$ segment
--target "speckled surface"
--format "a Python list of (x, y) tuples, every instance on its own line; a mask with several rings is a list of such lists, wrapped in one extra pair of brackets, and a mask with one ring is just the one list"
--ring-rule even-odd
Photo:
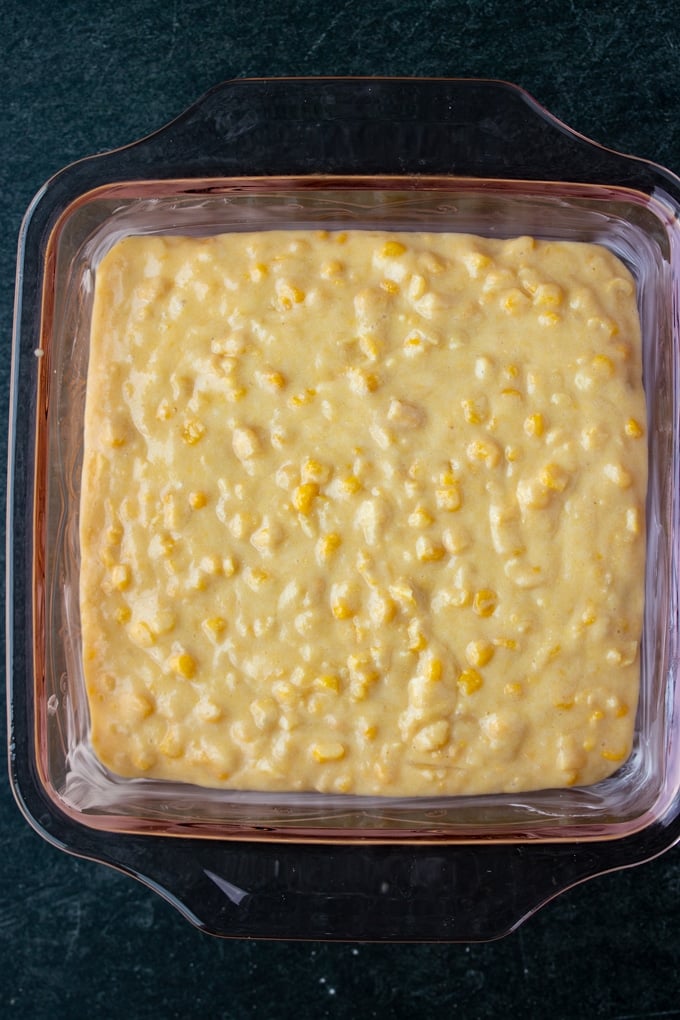
[[(608, 145), (680, 169), (680, 21), (676, 6), (640, 2), (509, 4), (494, 0), (375, 0), (369, 5), (298, 0), (218, 4), (197, 0), (104, 2), (0, 0), (0, 146), (0, 204), (3, 226), (0, 236), (0, 400), (6, 417), (16, 237), (24, 209), (45, 179), (73, 159), (135, 140), (175, 116), (216, 82), (232, 77), (301, 74), (447, 75), (500, 78), (516, 82), (572, 127)], [(639, 868), (602, 877), (561, 895), (502, 942), (466, 945), (358, 945), (225, 941), (202, 935), (156, 894), (100, 865), (71, 858), (43, 842), (22, 819), (4, 777), (0, 784), (0, 984), (4, 1015), (19, 1017), (376, 1017), (449, 1016), (471, 1018), (529, 1016), (635, 1018), (680, 1016), (680, 849)]]

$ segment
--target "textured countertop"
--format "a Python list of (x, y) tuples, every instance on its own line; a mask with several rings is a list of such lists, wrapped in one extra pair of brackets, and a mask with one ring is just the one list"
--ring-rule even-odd
[[(424, 75), (498, 78), (516, 82), (574, 129), (605, 144), (680, 170), (680, 20), (677, 5), (650, 5), (642, 2), (509, 4), (494, 0), (375, 0), (369, 5), (298, 0), (209, 3), (204, 0), (132, 0), (113, 5), (99, 1), (0, 0), (1, 34), (0, 187), (3, 228), (0, 238), (0, 397), (5, 421), (7, 412), (15, 251), (21, 218), (33, 195), (50, 175), (77, 158), (131, 142), (169, 121), (215, 83), (232, 77), (341, 74)], [(680, 849), (635, 869), (604, 876), (562, 894), (511, 935), (493, 944), (381, 945), (220, 940), (201, 934), (154, 892), (100, 864), (74, 859), (42, 841), (19, 814), (4, 775), (0, 781), (0, 988), (4, 1014), (13, 1017), (353, 1017), (608, 1017), (612, 1020), (680, 1016)]]

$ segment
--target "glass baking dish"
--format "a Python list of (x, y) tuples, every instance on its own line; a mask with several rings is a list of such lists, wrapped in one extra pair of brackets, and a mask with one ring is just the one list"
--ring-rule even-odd
[[(69, 850), (127, 869), (172, 899), (196, 924), (220, 934), (347, 938), (459, 939), (493, 937), (508, 930), (546, 899), (580, 879), (658, 855), (679, 837), (680, 765), (674, 752), (677, 739), (678, 334), (678, 178), (661, 168), (602, 149), (563, 127), (516, 87), (502, 83), (458, 80), (298, 80), (231, 82), (216, 88), (170, 126), (133, 146), (75, 164), (60, 173), (40, 192), (26, 216), (20, 242), (13, 367), (8, 518), (8, 660), (11, 770), (15, 794), (27, 817), (47, 838)], [(205, 789), (152, 780), (122, 780), (101, 767), (90, 748), (79, 638), (78, 581), (78, 513), (85, 386), (94, 276), (99, 261), (115, 241), (129, 234), (209, 235), (224, 231), (290, 229), (379, 229), (473, 233), (501, 239), (520, 235), (601, 243), (624, 261), (635, 278), (643, 336), (644, 379), (648, 402), (649, 480), (647, 507), (647, 564), (640, 698), (632, 756), (611, 778), (590, 787), (477, 797), (400, 799), (321, 794), (270, 794)], [(291, 909), (272, 910), (275, 897), (284, 897)]]

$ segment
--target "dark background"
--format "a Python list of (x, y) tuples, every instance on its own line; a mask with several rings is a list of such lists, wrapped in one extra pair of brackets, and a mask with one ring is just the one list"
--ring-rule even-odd
[[(333, 74), (423, 75), (504, 78), (520, 85), (574, 129), (609, 146), (647, 158), (680, 172), (680, 6), (676, 3), (617, 2), (606, 4), (561, 0), (519, 4), (498, 0), (375, 0), (367, 4), (346, 0), (255, 0), (221, 3), (214, 0), (25, 1), (0, 0), (0, 394), (2, 421), (6, 419), (16, 241), (23, 211), (47, 177), (77, 158), (130, 142), (164, 124), (216, 83), (231, 77)], [(328, 1017), (605, 1017), (618, 1020), (680, 1016), (680, 849), (639, 868), (604, 876), (563, 894), (501, 942), (469, 945), (359, 945), (223, 941), (200, 934), (154, 893), (101, 865), (75, 860), (42, 842), (20, 816), (3, 775), (0, 792), (0, 1012), (11, 1017), (315, 1018)]]

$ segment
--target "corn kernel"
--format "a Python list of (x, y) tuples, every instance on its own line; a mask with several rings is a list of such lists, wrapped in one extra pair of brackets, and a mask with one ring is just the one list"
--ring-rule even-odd
[(238, 561), (232, 556), (223, 557), (222, 564), (222, 569), (224, 576), (228, 578), (234, 576), (238, 568)]
[(166, 421), (170, 419), (174, 412), (170, 402), (165, 398), (160, 401), (156, 411), (156, 418), (160, 421)]
[(129, 691), (123, 695), (122, 699), (126, 711), (140, 719), (145, 719), (150, 717), (153, 713), (155, 709), (155, 702), (146, 692), (140, 691)]
[(133, 753), (130, 754), (130, 759), (135, 768), (141, 772), (145, 772), (152, 768), (156, 760), (156, 755), (150, 751), (145, 749), (135, 749)]
[(426, 292), (427, 287), (425, 278), (419, 274), (413, 274), (410, 278), (408, 286), (408, 298), (413, 301), (420, 299)]
[(483, 686), (483, 680), (480, 674), (475, 669), (472, 668), (462, 671), (457, 680), (457, 684), (462, 693), (466, 695), (471, 695)]
[(418, 652), (424, 650), (428, 643), (420, 628), (419, 620), (411, 620), (408, 626), (408, 632), (409, 642), (408, 647), (411, 652)]
[(214, 616), (205, 619), (202, 624), (203, 628), (207, 635), (213, 638), (217, 638), (226, 628), (226, 621), (221, 616)]
[(290, 310), (294, 304), (299, 304), (303, 302), (305, 298), (305, 292), (293, 285), (284, 281), (278, 281), (276, 287), (279, 305), (284, 310)]
[(415, 736), (413, 740), (413, 746), (415, 750), (422, 753), (436, 751), (443, 747), (449, 739), (450, 733), (450, 725), (448, 721), (444, 719), (440, 719), (421, 728)]
[(361, 673), (354, 676), (351, 680), (349, 688), (350, 698), (354, 701), (362, 701), (367, 698), (371, 684), (375, 682), (378, 678), (378, 673), (374, 671), (365, 674)]
[(408, 523), (411, 527), (418, 528), (425, 528), (432, 524), (434, 520), (425, 507), (419, 506), (408, 516)]
[(418, 333), (412, 333), (405, 338), (403, 346), (412, 350), (420, 350), (424, 349), (424, 344), (423, 339)]
[(638, 651), (638, 645), (637, 641), (630, 641), (617, 648), (610, 648), (606, 653), (606, 660), (609, 664), (617, 666), (626, 666), (630, 665), (635, 661)]
[(455, 481), (435, 490), (435, 498), (438, 509), (454, 512), (460, 509), (462, 502), (460, 491)]
[(191, 492), (189, 496), (189, 503), (193, 509), (200, 509), (206, 506), (207, 502), (207, 495), (202, 491)]
[(472, 252), (463, 256), (462, 260), (469, 274), (472, 278), (476, 278), (481, 270), (485, 269), (491, 265), (491, 259), (487, 256), (480, 252)]
[(368, 611), (370, 619), (375, 627), (381, 627), (393, 620), (396, 613), (396, 605), (392, 599), (376, 588), (370, 592), (368, 603)]
[(500, 452), (498, 447), (494, 442), (479, 440), (474, 440), (467, 446), (466, 451), (469, 461), (479, 460), (484, 462), (488, 468), (493, 468), (498, 464), (500, 457)]
[(188, 445), (194, 445), (200, 441), (206, 430), (205, 425), (196, 419), (184, 421), (181, 433), (183, 441)]
[(327, 279), (335, 277), (342, 273), (343, 267), (341, 262), (337, 260), (329, 260), (324, 262), (321, 268), (321, 275)]
[(261, 442), (257, 433), (254, 429), (247, 427), (240, 426), (233, 429), (232, 440), (232, 445), (235, 455), (242, 461), (246, 461), (261, 452)]
[(106, 530), (106, 540), (109, 545), (118, 545), (121, 541), (123, 537), (123, 529), (117, 525), (113, 525)]
[(331, 604), (332, 612), (334, 617), (339, 620), (345, 620), (351, 618), (354, 614), (352, 608), (344, 599), (338, 598)]
[(352, 678), (361, 678), (365, 679), (367, 677), (372, 681), (378, 678), (378, 674), (372, 668), (372, 660), (367, 654), (350, 654), (347, 659), (347, 666)]
[(626, 530), (632, 534), (639, 534), (641, 530), (640, 519), (640, 515), (637, 507), (631, 507), (626, 510), (625, 518), (626, 522)]
[(130, 634), (133, 641), (140, 647), (150, 647), (155, 643), (156, 637), (148, 624), (144, 621), (138, 621), (130, 626)]
[(226, 390), (225, 393), (226, 398), (231, 402), (237, 402), (243, 399), (247, 393), (247, 388), (234, 386)]
[(629, 418), (625, 425), (625, 434), (632, 438), (640, 438), (643, 434), (643, 428), (635, 418)]
[(464, 608), (470, 605), (472, 601), (472, 594), (468, 589), (463, 588), (459, 589), (452, 589), (447, 595), (447, 599), (446, 604), (450, 605), (456, 608)]
[(494, 613), (497, 606), (497, 595), (494, 591), (487, 589), (481, 589), (475, 593), (473, 601), (473, 610), (479, 617), (489, 617)]
[(465, 654), (469, 664), (473, 666), (483, 667), (490, 662), (494, 654), (494, 648), (492, 644), (487, 641), (481, 640), (472, 641), (467, 645)]
[(522, 684), (517, 682), (512, 682), (504, 685), (503, 691), (506, 696), (514, 699), (519, 698), (523, 695), (524, 691)]
[(186, 652), (183, 652), (173, 658), (171, 665), (173, 671), (185, 678), (190, 679), (194, 677), (196, 673), (197, 665), (193, 656)]
[(603, 469), (605, 476), (619, 488), (628, 488), (632, 483), (632, 478), (629, 472), (619, 464), (607, 463)]
[(462, 406), (465, 419), (468, 424), (480, 424), (484, 421), (486, 416), (484, 411), (480, 406), (478, 402), (470, 399), (466, 399), (461, 401)]
[(544, 468), (541, 473), (540, 478), (541, 484), (547, 489), (562, 492), (567, 486), (569, 479), (568, 473), (558, 465), (549, 462)]
[(514, 315), (521, 311), (529, 305), (529, 301), (525, 294), (518, 288), (513, 288), (504, 295), (501, 300), (501, 307), (507, 314)]
[(303, 463), (301, 469), (301, 477), (303, 482), (310, 482), (323, 483), (327, 481), (330, 475), (330, 469), (325, 465), (314, 458), (306, 458)]
[(105, 428), (103, 437), (108, 444), (114, 448), (119, 448), (125, 445), (127, 437), (127, 427), (124, 421), (110, 422)]
[(601, 757), (606, 760), (612, 762), (619, 762), (623, 761), (626, 757), (626, 751), (614, 751), (606, 749), (601, 752)]
[(276, 521), (270, 522), (269, 518), (265, 516), (260, 527), (251, 534), (250, 541), (254, 548), (263, 556), (270, 555), (275, 548), (280, 545), (286, 535), (282, 528)]
[(316, 678), (316, 683), (320, 686), (324, 688), (337, 693), (340, 689), (340, 680), (338, 676), (333, 674), (323, 674)]
[(307, 482), (300, 485), (294, 490), (293, 497), (293, 504), (296, 510), (304, 515), (309, 515), (312, 509), (313, 503), (319, 492), (319, 486), (314, 482)]
[(379, 380), (374, 374), (365, 372), (359, 369), (354, 368), (350, 368), (347, 372), (350, 387), (355, 394), (363, 396), (376, 391), (379, 385)]
[(523, 395), (522, 395), (521, 391), (513, 387), (506, 387), (501, 390), (501, 395), (516, 398), (522, 399)]
[(539, 314), (538, 319), (539, 324), (546, 327), (554, 327), (560, 322), (560, 316), (554, 312)]
[(563, 293), (560, 287), (554, 284), (544, 284), (538, 285), (535, 289), (533, 299), (536, 305), (542, 307), (557, 307), (562, 303), (563, 297)]
[(310, 404), (316, 394), (316, 389), (312, 388), (306, 388), (305, 390), (292, 396), (289, 401), (290, 405), (295, 407), (304, 406)]
[(543, 416), (539, 411), (527, 417), (524, 422), (524, 431), (528, 437), (529, 436), (539, 437), (543, 435), (544, 429), (544, 421)]
[(379, 340), (375, 337), (369, 334), (362, 334), (359, 338), (359, 346), (361, 351), (369, 360), (374, 361), (378, 358), (382, 346)]
[(443, 669), (443, 665), (441, 661), (438, 657), (428, 657), (425, 664), (424, 674), (427, 680), (434, 682), (441, 680)]
[(254, 265), (250, 268), (250, 277), (253, 282), (258, 282), (266, 277), (269, 271), (266, 264), (261, 262)]
[(402, 243), (393, 240), (385, 243), (380, 254), (384, 257), (396, 257), (406, 253), (406, 247)]
[(609, 292), (613, 292), (617, 294), (622, 294), (630, 297), (634, 292), (634, 288), (630, 281), (620, 277), (615, 277), (606, 284), (605, 289)]
[(292, 685), (284, 681), (276, 682), (272, 687), (272, 693), (279, 703), (290, 704), (299, 698), (299, 693)]
[(593, 358), (591, 363), (593, 368), (603, 374), (610, 376), (614, 373), (614, 365), (610, 357), (600, 354), (598, 354)]
[(423, 268), (430, 273), (437, 275), (444, 271), (445, 266), (435, 254), (431, 252), (425, 252), (420, 259)]
[(416, 606), (416, 596), (413, 587), (406, 581), (398, 581), (394, 584), (389, 586), (388, 590), (393, 599), (404, 609), (408, 609)]
[(340, 760), (344, 757), (346, 752), (344, 745), (339, 742), (327, 742), (313, 745), (311, 750), (312, 756), (316, 762), (321, 763)]
[(113, 585), (117, 590), (122, 591), (126, 590), (130, 586), (131, 575), (130, 568), (124, 564), (118, 564), (111, 570), (111, 580)]
[(130, 620), (131, 616), (131, 609), (127, 606), (123, 606), (118, 608), (115, 615), (116, 622), (120, 624), (126, 623)]
[(394, 281), (387, 279), (381, 281), (380, 285), (382, 289), (386, 292), (390, 294), (396, 294), (400, 291), (399, 284)]
[(602, 330), (608, 337), (612, 337), (618, 334), (619, 330), (617, 324), (612, 320), (607, 318), (593, 317), (587, 320), (587, 325), (589, 329), (598, 330)]
[(169, 758), (180, 758), (183, 754), (185, 749), (181, 739), (175, 728), (169, 727), (158, 746), (160, 753)]
[(331, 532), (320, 538), (317, 547), (319, 557), (323, 560), (328, 560), (340, 546), (342, 541), (341, 537), (337, 533)]
[(344, 477), (341, 481), (341, 486), (344, 491), (349, 494), (354, 494), (360, 491), (363, 487), (361, 481), (353, 473)]
[(256, 378), (259, 384), (264, 388), (272, 392), (284, 389), (286, 385), (286, 381), (285, 377), (281, 372), (274, 370), (256, 374)]
[(427, 536), (421, 535), (416, 541), (416, 554), (420, 562), (437, 562), (444, 558), (446, 554), (444, 546), (438, 543), (433, 543)]
[(244, 570), (243, 575), (244, 581), (252, 590), (256, 591), (260, 589), (266, 582), (270, 580), (270, 576), (269, 572), (262, 568), (258, 567), (249, 567)]
[(424, 410), (420, 405), (401, 400), (391, 399), (387, 414), (387, 420), (397, 427), (401, 428), (412, 429), (421, 427), (427, 418)]

